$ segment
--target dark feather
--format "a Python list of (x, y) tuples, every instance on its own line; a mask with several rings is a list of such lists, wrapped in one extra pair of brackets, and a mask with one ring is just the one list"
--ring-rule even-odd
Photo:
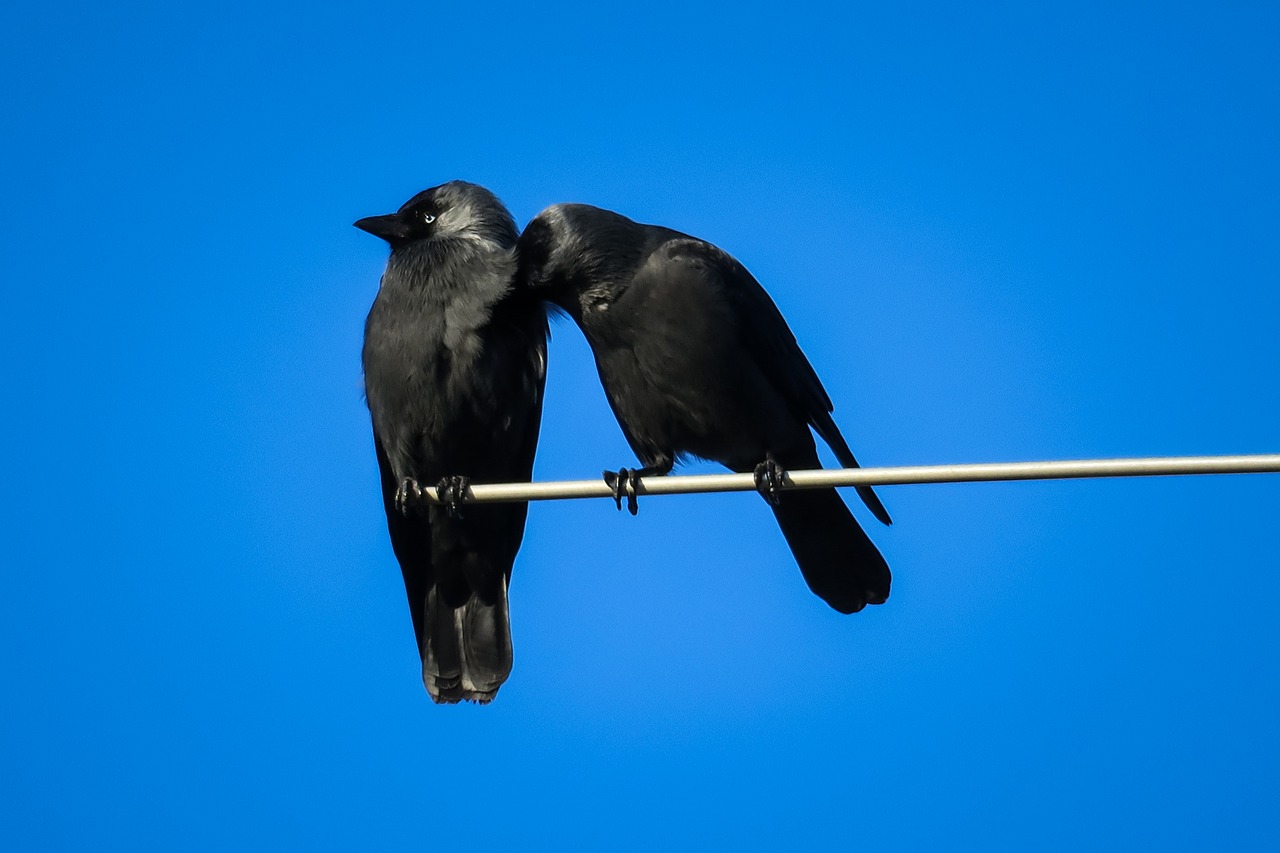
[[(575, 320), (590, 343), (607, 397), (630, 445), (646, 468), (664, 471), (683, 455), (712, 459), (736, 471), (750, 471), (768, 459), (787, 469), (819, 466), (811, 427), (830, 445), (844, 466), (858, 465), (831, 417), (832, 402), (770, 296), (739, 262), (713, 245), (666, 228), (639, 224), (618, 214), (585, 205), (568, 204), (549, 207), (527, 226), (519, 241), (519, 284), (557, 305)], [(776, 517), (810, 587), (839, 611), (850, 612), (887, 599), (891, 575), (884, 560), (834, 490), (782, 493)], [(858, 491), (876, 516), (889, 524), (888, 514), (870, 487)]]
[(491, 701), (512, 668), (507, 589), (526, 518), (527, 504), (466, 506), (459, 518), (434, 505), (406, 516), (395, 505), (396, 492), (406, 477), (430, 487), (446, 476), (465, 476), (476, 482), (529, 481), (539, 429), (546, 360), (546, 312), (534, 297), (514, 289), (516, 227), (505, 207), (488, 191), (473, 184), (453, 182), (419, 193), (395, 214), (363, 220), (357, 225), (387, 239), (393, 250), (366, 325), (363, 364), (390, 538), (403, 575), (426, 687), (435, 702)]

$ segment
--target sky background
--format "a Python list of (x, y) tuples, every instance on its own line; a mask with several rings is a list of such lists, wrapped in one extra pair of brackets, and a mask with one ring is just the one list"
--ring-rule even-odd
[[(124, 4), (13, 5), (0, 36), (0, 151), (6, 544), (0, 610), (0, 835), (11, 849), (683, 849), (701, 847), (902, 850), (1275, 850), (1280, 844), (1278, 475), (882, 488), (895, 527), (882, 528), (846, 494), (896, 573), (890, 602), (845, 618), (809, 594), (765, 505), (754, 495), (651, 498), (635, 520), (603, 500), (533, 505), (510, 593), (517, 668), (492, 706), (433, 707), (423, 689), (400, 577), (387, 540), (358, 361), (362, 330), (387, 247), (349, 224), (454, 177), (490, 186), (522, 224), (551, 202), (584, 201), (707, 238), (738, 256), (772, 294), (835, 401), (835, 419), (864, 465), (1279, 451), (1280, 15), (1273, 4), (733, 4), (522, 4), (468, 12), (432, 4)], [(606, 405), (581, 334), (566, 321), (554, 325), (538, 479), (587, 478), (634, 460)]]

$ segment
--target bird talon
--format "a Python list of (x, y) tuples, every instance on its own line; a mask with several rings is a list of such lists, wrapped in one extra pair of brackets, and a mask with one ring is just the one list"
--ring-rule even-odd
[[(623, 468), (615, 472), (607, 470), (603, 472), (603, 479), (610, 489), (618, 511), (622, 510), (622, 499), (624, 494), (628, 494), (628, 502), (629, 508), (633, 497), (628, 493), (634, 490), (628, 488), (630, 477), (630, 469)], [(636, 511), (632, 511), (633, 516)]]
[(628, 476), (626, 480), (627, 506), (629, 513), (633, 516), (638, 515), (638, 508), (637, 487), (639, 478), (638, 473), (635, 469), (627, 469)]
[(437, 485), (437, 497), (440, 503), (445, 509), (448, 517), (452, 519), (461, 519), (463, 515), (461, 509), (470, 482), (469, 478), (457, 475), (441, 478)]
[(780, 494), (786, 472), (772, 459), (768, 459), (757, 465), (753, 473), (755, 488), (771, 506), (778, 506), (780, 502)]
[(395, 507), (403, 515), (407, 517), (421, 509), (423, 495), (420, 485), (414, 478), (405, 477), (400, 483), (395, 496)]
[(638, 515), (638, 506), (637, 489), (640, 473), (637, 469), (623, 468), (616, 472), (608, 471), (603, 472), (603, 479), (610, 489), (617, 509), (621, 512), (623, 496), (627, 499), (627, 511), (633, 516)]

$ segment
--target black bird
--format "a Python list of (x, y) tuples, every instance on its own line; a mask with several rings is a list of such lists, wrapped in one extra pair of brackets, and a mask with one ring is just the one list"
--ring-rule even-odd
[[(487, 188), (454, 180), (414, 195), (397, 213), (360, 219), (355, 226), (389, 242), (392, 252), (366, 323), (362, 361), (391, 544), (401, 567), (428, 693), (435, 702), (491, 701), (513, 666), (507, 593), (512, 566), (522, 539), (528, 504), (457, 506), (469, 480), (504, 482), (530, 480), (539, 429), (545, 377), (547, 326), (545, 307), (526, 291), (514, 289), (516, 226), (504, 205)], [(426, 505), (422, 484), (438, 484), (447, 506)]]
[[(826, 441), (844, 467), (858, 465), (831, 417), (832, 403), (776, 306), (755, 278), (736, 259), (709, 243), (663, 227), (639, 224), (619, 214), (587, 205), (565, 204), (547, 208), (528, 224), (519, 241), (519, 283), (565, 311), (575, 320), (590, 344), (607, 397), (629, 443), (645, 467), (604, 474), (620, 504), (628, 482), (636, 477), (667, 474), (683, 455), (714, 460), (737, 472), (754, 472), (810, 589), (837, 610), (848, 614), (888, 599), (890, 568), (834, 489), (778, 492), (782, 469), (821, 467), (810, 426)], [(857, 490), (868, 507), (886, 525), (892, 521), (872, 489)], [(628, 508), (636, 512), (633, 489)]]

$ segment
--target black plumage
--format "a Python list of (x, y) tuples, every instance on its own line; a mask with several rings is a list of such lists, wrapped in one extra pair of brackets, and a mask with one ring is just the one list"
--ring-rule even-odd
[[(565, 204), (550, 207), (529, 223), (519, 241), (519, 285), (557, 305), (575, 320), (590, 344), (606, 394), (627, 439), (644, 466), (639, 475), (665, 474), (686, 454), (717, 461), (738, 472), (756, 471), (758, 482), (779, 468), (820, 468), (811, 426), (847, 468), (858, 464), (831, 417), (832, 403), (773, 301), (737, 260), (709, 243), (663, 227), (639, 224), (619, 214), (586, 205)], [(779, 525), (810, 588), (838, 611), (849, 613), (886, 600), (891, 586), (889, 567), (834, 489), (768, 493)], [(866, 486), (857, 491), (876, 517), (888, 525), (891, 520), (874, 492)]]
[(523, 535), (528, 504), (470, 505), (464, 509), (425, 504), (420, 487), (440, 483), (445, 492), (476, 482), (529, 481), (539, 430), (545, 372), (547, 330), (545, 308), (526, 291), (513, 288), (517, 229), (508, 211), (492, 193), (478, 185), (455, 181), (418, 193), (394, 214), (361, 219), (356, 226), (389, 242), (392, 251), (366, 324), (362, 362), (391, 543), (403, 573), (426, 688), (435, 702), (491, 701), (512, 668), (508, 589), (512, 567)]

